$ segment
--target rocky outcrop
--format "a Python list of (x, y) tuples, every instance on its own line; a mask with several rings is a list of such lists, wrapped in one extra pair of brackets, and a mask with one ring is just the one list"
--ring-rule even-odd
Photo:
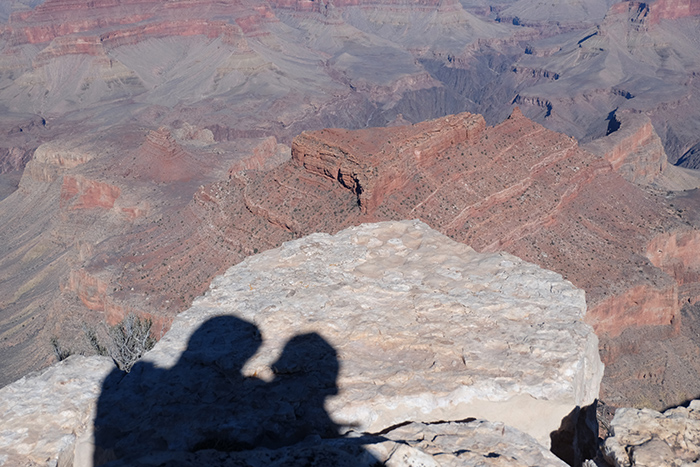
[(196, 163), (194, 158), (177, 142), (168, 129), (160, 127), (158, 130), (149, 132), (137, 155), (137, 159), (134, 165), (135, 175), (141, 178), (149, 179), (158, 182), (188, 181), (196, 171)]
[[(245, 257), (314, 231), (335, 232), (350, 225), (379, 220), (418, 217), (449, 236), (482, 251), (498, 251), (502, 249), (556, 271), (587, 291), (589, 310), (585, 319), (604, 337), (606, 361), (626, 355), (628, 345), (614, 342), (630, 327), (663, 327), (668, 330), (653, 335), (668, 337), (680, 329), (679, 286), (674, 277), (654, 265), (647, 256), (647, 246), (664, 231), (686, 231), (686, 219), (669, 212), (669, 200), (626, 181), (605, 160), (579, 148), (575, 140), (547, 130), (515, 111), (511, 118), (494, 127), (486, 127), (477, 116), (465, 114), (412, 126), (358, 130), (328, 130), (304, 133), (294, 144), (295, 158), (267, 172), (249, 171), (230, 173), (230, 180), (201, 187), (181, 216), (130, 237), (128, 249), (112, 240), (99, 246), (103, 253), (86, 267), (97, 272), (108, 264), (115, 284), (129, 284), (141, 293), (148, 292), (149, 304), (186, 303), (188, 295), (201, 293), (210, 276)], [(631, 384), (616, 383), (616, 390), (631, 391)], [(642, 373), (649, 361), (636, 354)], [(107, 291), (121, 302), (124, 292)], [(199, 262), (209, 265), (207, 274), (197, 267)], [(188, 231), (173, 239), (172, 231)], [(139, 307), (141, 302), (131, 301), (129, 307)], [(476, 130), (468, 137), (471, 123)]]
[(611, 435), (605, 442), (605, 457), (614, 467), (628, 467), (683, 466), (695, 464), (700, 454), (700, 401), (694, 400), (689, 403), (688, 407), (680, 407), (668, 410), (662, 413), (648, 409), (621, 409), (617, 411), (611, 425)]
[(278, 143), (276, 137), (270, 136), (261, 141), (252, 148), (248, 157), (243, 157), (235, 162), (229, 169), (229, 177), (238, 172), (245, 170), (269, 170), (287, 161), (290, 157), (290, 148), (283, 144)]
[[(292, 159), (309, 173), (326, 177), (338, 182), (357, 196), (357, 203), (363, 213), (373, 213), (388, 194), (406, 185), (421, 165), (429, 165), (430, 161), (421, 159), (435, 157), (452, 146), (462, 143), (472, 144), (478, 141), (485, 128), (485, 122), (482, 116), (465, 113), (418, 124), (414, 126), (395, 127), (394, 131), (353, 131), (330, 129), (315, 133), (303, 133), (295, 139), (292, 148)], [(383, 140), (388, 136), (394, 139)]]
[(625, 179), (634, 183), (649, 185), (662, 175), (668, 164), (664, 150), (659, 138), (656, 134), (649, 118), (642, 115), (625, 115), (618, 123), (620, 128), (603, 138), (598, 139), (584, 146), (588, 150), (606, 159), (614, 169), (620, 172)]
[(74, 356), (38, 374), (23, 378), (11, 385), (0, 389), (0, 399), (2, 426), (0, 433), (0, 465), (10, 467), (37, 465), (92, 465), (91, 454), (81, 452), (83, 434), (91, 431), (97, 402), (100, 394), (103, 380), (115, 367), (111, 359), (104, 357), (86, 357)]
[(654, 22), (658, 22), (664, 19), (671, 20), (693, 16), (700, 16), (700, 4), (695, 0), (657, 0), (650, 4), (650, 21)]
[[(143, 0), (131, 0), (123, 2), (107, 2), (87, 7), (87, 3), (58, 0), (48, 0), (31, 10), (12, 14), (10, 26), (5, 27), (14, 45), (46, 43), (70, 35), (76, 35), (99, 31), (99, 36), (88, 37), (88, 42), (121, 44), (144, 40), (148, 36), (162, 37), (175, 36), (204, 35), (211, 37), (240, 34), (241, 28), (226, 21), (214, 21), (209, 18), (228, 16), (232, 19), (241, 21), (251, 30), (253, 24), (268, 21), (274, 16), (264, 5), (239, 2), (224, 4), (213, 4), (208, 1), (198, 1), (181, 4), (165, 5)], [(80, 53), (80, 42), (73, 42), (71, 53)], [(86, 45), (87, 50), (93, 50), (90, 46)], [(183, 22), (182, 17), (190, 19)]]
[(362, 466), (384, 461), (389, 465), (503, 465), (499, 462), (517, 457), (517, 465), (564, 465), (536, 443), (548, 445), (550, 433), (558, 429), (564, 416), (596, 399), (603, 368), (597, 353), (597, 337), (582, 320), (585, 310), (584, 294), (558, 275), (504, 253), (481, 254), (434, 231), (418, 220), (361, 225), (333, 235), (315, 234), (245, 260), (214, 281), (206, 295), (197, 299), (190, 310), (178, 316), (163, 339), (126, 375), (115, 369), (109, 359), (73, 357), (37, 375), (29, 376), (0, 390), (1, 442), (3, 465), (24, 465), (46, 461), (78, 466), (118, 459), (125, 465), (143, 465), (178, 458), (184, 462), (216, 464), (228, 459), (261, 457), (268, 465), (289, 465), (291, 457), (355, 459)]
[(700, 298), (697, 293), (698, 283), (700, 283), (700, 263), (697, 256), (697, 252), (700, 247), (700, 230), (687, 230), (666, 233), (658, 236), (648, 245), (647, 254), (652, 263), (674, 278), (679, 286), (679, 302), (693, 304)]
[(625, 113), (611, 117), (611, 122), (620, 127), (606, 135), (582, 146), (587, 150), (606, 159), (626, 180), (639, 185), (675, 191), (693, 189), (700, 186), (700, 172), (682, 168), (669, 164), (663, 145), (653, 126), (649, 117), (643, 114)]

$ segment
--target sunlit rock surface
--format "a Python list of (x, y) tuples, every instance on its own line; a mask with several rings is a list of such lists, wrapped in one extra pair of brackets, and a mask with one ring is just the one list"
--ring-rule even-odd
[(649, 409), (635, 409), (627, 408), (618, 410), (611, 424), (611, 436), (605, 441), (605, 454), (608, 461), (616, 467), (688, 466), (696, 465), (700, 452), (700, 400), (690, 401), (689, 406), (670, 409), (662, 413)]
[[(521, 441), (532, 436), (542, 445), (526, 449), (538, 465), (560, 465), (546, 451), (550, 433), (558, 429), (563, 418), (578, 406), (590, 404), (597, 396), (603, 368), (598, 355), (596, 336), (584, 321), (585, 295), (558, 275), (505, 253), (481, 254), (436, 232), (420, 221), (373, 223), (347, 229), (335, 235), (317, 233), (248, 259), (213, 281), (209, 291), (176, 319), (169, 333), (125, 376), (115, 369), (105, 378), (110, 366), (103, 358), (72, 360), (0, 390), (0, 426), (13, 428), (0, 434), (6, 466), (62, 458), (80, 466), (113, 461), (160, 464), (177, 452), (201, 466), (203, 452), (269, 451), (267, 465), (290, 465), (291, 458), (280, 457), (299, 442), (302, 450), (322, 442), (324, 449), (350, 450), (352, 459), (414, 465), (397, 459), (437, 459), (448, 445), (459, 444), (492, 460), (507, 455), (494, 433), (507, 431)], [(96, 367), (67, 379), (61, 374), (83, 360)], [(20, 390), (37, 405), (19, 407), (9, 398)], [(42, 412), (42, 397), (62, 407)], [(433, 442), (435, 434), (418, 434), (445, 430), (445, 439)], [(54, 389), (73, 387), (78, 397)], [(471, 418), (491, 420), (488, 426)]]

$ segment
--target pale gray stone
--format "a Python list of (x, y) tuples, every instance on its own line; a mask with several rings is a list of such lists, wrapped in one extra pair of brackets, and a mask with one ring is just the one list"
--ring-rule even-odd
[(103, 380), (115, 367), (111, 359), (104, 357), (92, 357), (72, 356), (38, 373), (26, 376), (0, 390), (0, 466), (39, 465), (56, 466), (62, 454), (73, 456), (79, 435), (91, 431), (97, 401)]
[(583, 319), (586, 309), (584, 293), (554, 273), (505, 253), (481, 254), (434, 231), (420, 221), (374, 223), (347, 229), (335, 235), (315, 234), (246, 260), (213, 281), (209, 291), (178, 319), (163, 343), (145, 358), (161, 368), (174, 364), (193, 330), (210, 317), (229, 313), (254, 323), (261, 330), (264, 344), (244, 368), (248, 374), (271, 379), (270, 367), (292, 336), (316, 331), (337, 351), (342, 364), (338, 378), (339, 394), (327, 402), (327, 408), (335, 422), (370, 433), (404, 421), (451, 420), (476, 417), (503, 422), (530, 434), (547, 447), (550, 433), (558, 428), (562, 418), (577, 406), (589, 405), (597, 396), (603, 368), (599, 358), (597, 337)]
[[(507, 254), (481, 254), (438, 233), (417, 220), (363, 225), (333, 235), (315, 234), (245, 260), (213, 281), (209, 291), (176, 319), (166, 336), (124, 377), (107, 359), (70, 359), (38, 376), (29, 377), (0, 390), (1, 465), (91, 465), (117, 459), (130, 462), (196, 465), (200, 455), (227, 456), (225, 465), (258, 465), (242, 463), (254, 452), (265, 452), (259, 465), (294, 465), (319, 454), (343, 466), (388, 461), (401, 465), (441, 463), (438, 450), (465, 446), (476, 453), (475, 441), (485, 445), (487, 459), (506, 458), (505, 445), (477, 430), (483, 440), (462, 440), (462, 425), (431, 444), (397, 442), (395, 429), (378, 436), (386, 428), (406, 422), (454, 421), (472, 417), (491, 420), (504, 433), (515, 427), (548, 447), (550, 434), (573, 408), (589, 404), (596, 398), (603, 369), (592, 329), (582, 321), (585, 311), (585, 295), (560, 276)], [(364, 438), (320, 439), (346, 432), (365, 432)], [(535, 457), (546, 451), (537, 446), (523, 449)], [(298, 424), (321, 420), (323, 427)], [(421, 430), (435, 430), (434, 425), (424, 425)]]
[(606, 439), (604, 449), (606, 459), (616, 467), (660, 467), (664, 466), (675, 467), (682, 467), (700, 465), (700, 401), (691, 401), (690, 406), (670, 409), (662, 413), (649, 409), (638, 409), (624, 408), (617, 411), (611, 423), (611, 436)]

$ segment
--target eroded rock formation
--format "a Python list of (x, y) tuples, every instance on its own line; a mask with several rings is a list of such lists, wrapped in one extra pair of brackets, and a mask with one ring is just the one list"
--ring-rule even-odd
[[(572, 138), (544, 129), (518, 112), (496, 127), (487, 127), (479, 116), (463, 114), (410, 126), (351, 131), (335, 129), (304, 133), (293, 142), (293, 159), (267, 172), (250, 171), (230, 174), (230, 180), (202, 186), (178, 217), (131, 235), (126, 244), (116, 238), (98, 247), (84, 269), (112, 284), (131, 284), (135, 291), (105, 288), (109, 301), (129, 309), (142, 309), (147, 296), (151, 314), (161, 320), (191, 295), (201, 293), (210, 276), (245, 257), (315, 231), (332, 232), (365, 221), (417, 217), (455, 239), (483, 251), (507, 251), (557, 271), (586, 291), (589, 310), (586, 319), (602, 335), (602, 355), (613, 368), (616, 361), (637, 361), (634, 375), (667, 373), (630, 343), (630, 332), (650, 333), (645, 340), (666, 340), (680, 335), (681, 309), (694, 289), (694, 265), (687, 265), (688, 273), (672, 272), (685, 264), (671, 248), (652, 254), (651, 246), (669, 241), (670, 236), (692, 236), (690, 207), (679, 213), (661, 192), (646, 191), (627, 181), (603, 158), (582, 150)], [(618, 375), (610, 373), (603, 388), (611, 404), (633, 403), (648, 383), (635, 375), (631, 385), (628, 364)], [(680, 403), (690, 381), (675, 383), (670, 373), (653, 384), (670, 385), (658, 404)], [(190, 232), (173, 239), (172, 231)], [(202, 274), (203, 264), (211, 272)]]
[(557, 275), (505, 253), (481, 254), (430, 229), (419, 220), (361, 225), (333, 234), (315, 234), (249, 258), (216, 279), (207, 293), (176, 318), (170, 331), (127, 375), (115, 369), (109, 359), (75, 357), (0, 389), (1, 445), (5, 465), (27, 465), (47, 461), (79, 466), (119, 459), (125, 465), (144, 465), (176, 458), (194, 464), (257, 458), (276, 466), (298, 459), (354, 459), (355, 464), (421, 465), (483, 465), (484, 459), (517, 458), (517, 465), (564, 465), (533, 440), (545, 445), (568, 413), (595, 400), (603, 370), (593, 329), (584, 322), (585, 294)]

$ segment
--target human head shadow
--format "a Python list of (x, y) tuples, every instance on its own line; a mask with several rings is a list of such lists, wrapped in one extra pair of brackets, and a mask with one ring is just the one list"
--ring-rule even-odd
[(94, 464), (99, 465), (118, 459), (124, 461), (163, 451), (194, 452), (205, 449), (244, 452), (260, 447), (275, 449), (305, 441), (339, 437), (339, 428), (324, 409), (325, 399), (338, 391), (336, 383), (339, 367), (336, 350), (317, 333), (297, 335), (287, 343), (280, 357), (272, 366), (275, 376), (273, 382), (267, 383), (255, 377), (244, 377), (241, 371), (247, 360), (253, 356), (263, 342), (260, 332), (253, 324), (232, 316), (219, 316), (206, 321), (190, 338), (187, 348), (172, 369), (161, 369), (148, 362), (138, 362), (127, 375), (116, 369), (105, 379), (98, 403), (95, 424), (95, 441)]

